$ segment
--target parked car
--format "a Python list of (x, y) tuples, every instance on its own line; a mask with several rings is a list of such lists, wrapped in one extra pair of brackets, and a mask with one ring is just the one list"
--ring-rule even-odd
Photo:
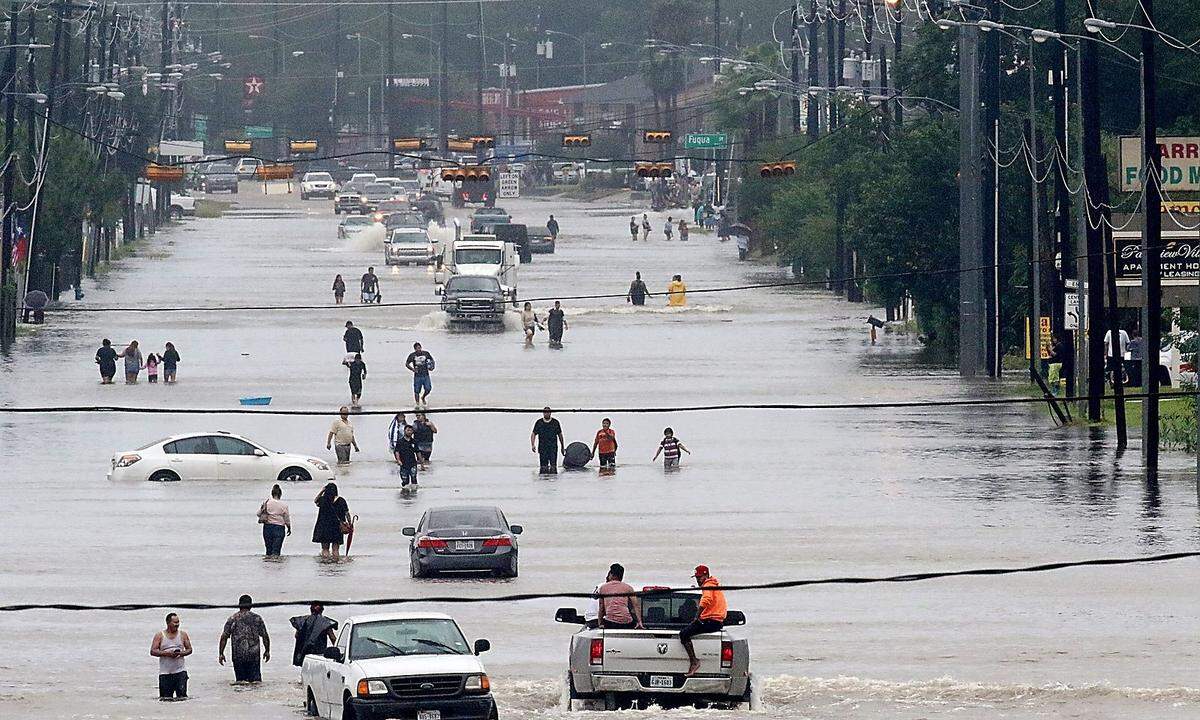
[(570, 639), (568, 666), (568, 690), (571, 701), (602, 701), (605, 709), (692, 704), (717, 704), (733, 706), (751, 702), (752, 681), (748, 638), (732, 628), (746, 624), (744, 613), (729, 610), (721, 632), (696, 635), (692, 644), (701, 663), (699, 671), (691, 676), (686, 675), (689, 660), (679, 640), (679, 632), (695, 618), (700, 597), (699, 590), (666, 592), (668, 587), (649, 586), (643, 591), (664, 591), (641, 597), (643, 629), (589, 628), (576, 608), (560, 608), (555, 615), (556, 622), (583, 625)]
[(172, 191), (170, 195), (171, 201), (170, 208), (170, 214), (173, 219), (179, 219), (185, 216), (194, 216), (196, 213), (196, 200), (186, 192), (178, 192)]
[(351, 191), (343, 190), (335, 196), (334, 203), (334, 210), (335, 214), (350, 213), (359, 213), (366, 212), (366, 205), (361, 195)]
[(176, 435), (156, 441), (135, 450), (119, 451), (112, 456), (108, 479), (114, 481), (141, 480), (164, 481), (195, 480), (252, 480), (266, 482), (319, 480), (323, 482), (334, 480), (334, 473), (325, 461), (309, 456), (273, 451), (244, 437), (220, 431)]
[[(410, 575), (416, 578), (426, 577), (444, 571), (490, 571), (500, 576), (518, 577), (518, 558), (517, 537), (522, 531), (521, 525), (510, 525), (499, 508), (492, 506), (446, 506), (427, 509), (416, 527), (404, 527), (403, 534), (410, 537)], [(457, 276), (446, 286), (449, 292), (454, 280), (463, 279), (467, 276)]]
[(302, 201), (316, 197), (333, 199), (336, 193), (336, 186), (331, 175), (327, 172), (306, 172), (300, 184)]
[(372, 720), (386, 718), (405, 718), (411, 720), (497, 720), (498, 710), (490, 691), (490, 681), (478, 656), (491, 648), (486, 638), (469, 645), (457, 623), (446, 614), (426, 612), (394, 612), (350, 617), (343, 622), (334, 647), (327, 648), (323, 655), (310, 654), (304, 657), (301, 672), (307, 715), (334, 720)]
[(427, 264), (431, 262), (434, 252), (426, 230), (421, 227), (398, 227), (390, 231), (385, 247), (385, 265), (414, 264)]
[(238, 193), (238, 184), (239, 180), (235, 167), (232, 163), (210, 163), (200, 174), (199, 186), (201, 191), (207, 193), (223, 192)]

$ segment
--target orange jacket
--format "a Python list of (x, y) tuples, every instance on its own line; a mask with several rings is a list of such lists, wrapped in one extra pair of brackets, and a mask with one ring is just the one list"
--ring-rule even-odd
[(719, 585), (717, 579), (710, 576), (702, 584), (702, 595), (699, 605), (699, 620), (709, 620), (724, 621), (727, 614), (727, 603), (723, 592), (716, 589)]

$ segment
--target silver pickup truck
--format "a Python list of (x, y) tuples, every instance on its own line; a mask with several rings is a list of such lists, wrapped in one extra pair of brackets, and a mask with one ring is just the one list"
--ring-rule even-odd
[(701, 592), (678, 591), (666, 592), (667, 588), (645, 587), (647, 594), (641, 598), (644, 630), (619, 630), (596, 628), (572, 608), (559, 608), (555, 617), (557, 622), (584, 626), (571, 636), (568, 678), (569, 700), (573, 709), (576, 702), (602, 702), (604, 709), (644, 708), (654, 704), (664, 707), (686, 705), (735, 707), (751, 701), (752, 683), (748, 639), (734, 628), (745, 624), (744, 613), (729, 610), (722, 632), (694, 636), (693, 645), (702, 665), (697, 673), (687, 677), (688, 658), (679, 640), (679, 631), (695, 618)]

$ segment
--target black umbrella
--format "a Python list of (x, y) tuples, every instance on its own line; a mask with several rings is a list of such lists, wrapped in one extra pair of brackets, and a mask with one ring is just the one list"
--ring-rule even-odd
[(729, 225), (726, 230), (728, 235), (740, 235), (748, 237), (752, 235), (752, 230), (745, 224), (738, 223), (736, 224)]

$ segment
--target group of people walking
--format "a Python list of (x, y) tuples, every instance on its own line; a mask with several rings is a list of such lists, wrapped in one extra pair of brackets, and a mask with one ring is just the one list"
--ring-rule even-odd
[[(690, 229), (687, 222), (684, 218), (680, 218), (676, 221), (672, 216), (668, 216), (663, 226), (664, 239), (671, 242), (677, 229), (681, 241), (689, 240)], [(640, 223), (636, 216), (631, 216), (629, 226), (632, 241), (637, 241), (640, 229), (641, 232), (641, 241), (649, 242), (649, 236), (652, 230), (652, 226), (647, 214), (643, 214)]]
[[(262, 682), (261, 664), (271, 660), (271, 638), (264, 619), (253, 611), (253, 598), (244, 593), (238, 600), (238, 610), (225, 621), (218, 643), (218, 664), (226, 665), (228, 649), (236, 683), (255, 684)], [(188, 696), (187, 658), (194, 653), (191, 637), (182, 629), (179, 613), (171, 612), (165, 616), (165, 627), (153, 636), (149, 654), (159, 660), (158, 684), (160, 701), (186, 700)], [(302, 666), (304, 657), (311, 654), (322, 655), (327, 648), (336, 643), (337, 621), (325, 617), (323, 604), (315, 602), (309, 605), (309, 614), (289, 618), (296, 639), (291, 663), (297, 667)]]
[[(561, 424), (549, 406), (542, 410), (542, 417), (535, 421), (530, 437), (531, 451), (539, 456), (539, 471), (544, 474), (557, 474), (558, 457), (566, 455), (567, 449)], [(617, 437), (610, 418), (604, 418), (600, 429), (596, 432), (590, 451), (590, 458), (598, 458), (602, 470), (615, 468), (618, 445)], [(673, 428), (666, 427), (652, 462), (662, 455), (665, 469), (678, 468), (682, 453), (692, 454), (674, 434)]]
[[(346, 321), (343, 337), (346, 354), (342, 363), (349, 371), (348, 382), (350, 390), (350, 408), (359, 408), (363, 389), (363, 383), (367, 375), (367, 366), (363, 358), (365, 341), (362, 331), (351, 321)], [(413, 375), (413, 385), (414, 403), (417, 408), (426, 407), (428, 396), (432, 390), (431, 373), (435, 368), (435, 361), (433, 355), (423, 348), (420, 342), (414, 342), (412, 352), (406, 357), (405, 366)]]
[[(675, 274), (668, 284), (666, 293), (669, 307), (685, 307), (687, 288), (680, 274)], [(639, 272), (635, 272), (635, 278), (631, 283), (626, 298), (627, 302), (635, 306), (644, 306), (648, 297), (652, 296)]]
[(110, 340), (105, 338), (96, 353), (94, 361), (98, 365), (102, 384), (112, 384), (117, 370), (117, 360), (122, 358), (126, 384), (136, 384), (142, 370), (146, 370), (148, 381), (153, 384), (158, 382), (161, 367), (164, 384), (174, 384), (176, 380), (177, 366), (181, 359), (179, 353), (171, 342), (165, 343), (165, 349), (160, 353), (152, 352), (145, 356), (141, 352), (138, 341), (133, 340), (120, 353), (113, 347)]
[[(352, 534), (354, 518), (350, 513), (346, 500), (340, 496), (336, 483), (329, 482), (324, 486), (314, 499), (317, 511), (312, 538), (313, 543), (321, 545), (321, 557), (337, 560), (341, 558), (341, 548), (348, 534)], [(280, 557), (284, 538), (292, 534), (289, 506), (282, 500), (282, 488), (278, 483), (271, 488), (270, 496), (260, 506), (257, 512), (258, 521), (261, 525), (266, 557)]]
[(535, 333), (538, 329), (548, 331), (549, 337), (549, 342), (552, 347), (561, 347), (564, 330), (568, 329), (565, 314), (560, 301), (555, 301), (554, 306), (548, 312), (544, 323), (533, 308), (531, 302), (525, 302), (521, 314), (521, 320), (525, 338), (526, 346), (532, 346)]
[[(371, 265), (360, 279), (360, 304), (377, 304), (382, 302), (379, 280), (378, 276), (374, 273), (374, 269)], [(344, 298), (346, 291), (346, 283), (340, 273), (335, 275), (332, 286), (335, 304), (344, 304)]]

